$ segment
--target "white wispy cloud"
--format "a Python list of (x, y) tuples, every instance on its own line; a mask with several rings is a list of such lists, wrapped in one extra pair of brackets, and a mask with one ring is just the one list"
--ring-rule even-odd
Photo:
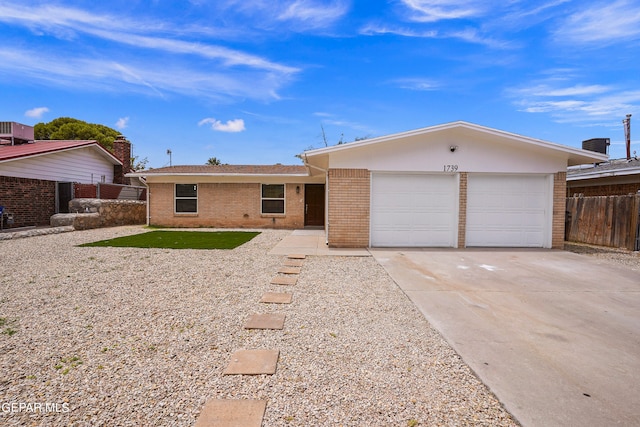
[(237, 119), (229, 120), (225, 123), (221, 122), (221, 121), (214, 118), (206, 118), (199, 121), (197, 125), (201, 126), (206, 124), (211, 125), (211, 128), (216, 131), (234, 133), (241, 132), (245, 130), (245, 124), (243, 119)]
[(60, 58), (54, 54), (0, 47), (0, 79), (12, 80), (18, 78), (40, 81), (44, 84), (77, 89), (105, 91), (132, 91), (154, 96), (165, 97), (170, 93), (228, 101), (233, 98), (270, 99), (278, 99), (277, 92), (285, 82), (276, 75), (253, 70), (231, 72), (203, 70), (191, 67), (176, 60), (174, 64), (167, 64), (160, 60), (151, 59), (124, 64), (113, 60), (100, 58)]
[(606, 44), (628, 40), (635, 40), (640, 39), (640, 4), (635, 0), (619, 0), (612, 3), (606, 2), (592, 4), (581, 4), (580, 10), (568, 16), (555, 32), (555, 37), (558, 41), (563, 42), (586, 44)]
[(310, 0), (222, 0), (217, 3), (218, 8), (226, 13), (232, 11), (241, 17), (241, 21), (253, 28), (262, 28), (270, 31), (289, 32), (311, 32), (330, 28), (346, 15), (350, 8), (351, 0), (334, 0), (330, 1)]
[(401, 3), (407, 7), (410, 13), (409, 19), (416, 22), (436, 22), (442, 20), (447, 20), (473, 17), (482, 14), (485, 7), (486, 1), (472, 0), (401, 0)]
[(40, 119), (46, 113), (50, 111), (49, 108), (45, 107), (37, 107), (26, 111), (25, 114), (26, 117)]
[(513, 48), (517, 44), (511, 41), (503, 40), (483, 35), (480, 31), (474, 28), (466, 28), (455, 31), (417, 28), (409, 28), (404, 26), (385, 24), (368, 23), (359, 30), (359, 34), (371, 36), (391, 34), (405, 37), (418, 38), (443, 39), (455, 39), (474, 44), (483, 45), (494, 48), (503, 49), (508, 49)]
[(296, 21), (312, 28), (325, 28), (332, 25), (346, 14), (349, 8), (347, 3), (343, 1), (323, 2), (308, 0), (297, 0), (293, 2), (285, 2), (285, 6), (281, 13), (277, 16), (280, 21)]
[(521, 111), (531, 113), (542, 113), (549, 114), (556, 122), (565, 123), (570, 123), (588, 126), (605, 122), (617, 125), (626, 114), (640, 111), (640, 90), (629, 90), (620, 86), (592, 84), (573, 84), (569, 81), (556, 77), (543, 82), (533, 84), (529, 86), (510, 90), (508, 94)]
[(436, 90), (440, 88), (440, 84), (432, 79), (424, 78), (402, 78), (398, 79), (394, 79), (391, 83), (403, 89), (413, 90), (418, 91), (431, 91)]
[(4, 45), (1, 67), (5, 72), (5, 79), (22, 73), (49, 85), (66, 85), (79, 77), (83, 78), (77, 85), (101, 90), (119, 90), (117, 83), (125, 83), (127, 87), (135, 86), (137, 90), (161, 96), (167, 91), (194, 96), (212, 97), (218, 99), (240, 96), (255, 99), (279, 99), (278, 90), (288, 83), (300, 69), (275, 62), (261, 56), (210, 43), (189, 41), (184, 28), (173, 28), (170, 24), (141, 20), (135, 22), (126, 17), (107, 14), (100, 15), (69, 7), (55, 6), (26, 7), (18, 4), (2, 3), (0, 7), (0, 23), (26, 28), (38, 34), (45, 33), (62, 40), (92, 37), (115, 44), (87, 42), (99, 47), (84, 50), (78, 48), (70, 58), (62, 48), (45, 52), (22, 44)]
[(360, 35), (371, 35), (369, 36), (391, 34), (405, 37), (420, 38), (437, 38), (439, 35), (438, 31), (434, 30), (424, 30), (405, 27), (394, 25), (386, 24), (368, 23), (359, 30)]
[(122, 130), (126, 128), (127, 128), (130, 118), (129, 117), (125, 117), (123, 118), (119, 118), (114, 126), (118, 129)]

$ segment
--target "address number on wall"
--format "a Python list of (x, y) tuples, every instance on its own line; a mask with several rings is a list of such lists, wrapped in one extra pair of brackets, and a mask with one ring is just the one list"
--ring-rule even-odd
[(444, 172), (456, 172), (458, 169), (458, 165), (444, 165)]

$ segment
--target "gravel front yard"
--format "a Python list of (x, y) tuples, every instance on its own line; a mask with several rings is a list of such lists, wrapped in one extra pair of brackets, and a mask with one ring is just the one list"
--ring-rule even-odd
[[(146, 231), (140, 227), (122, 227), (44, 236), (0, 242), (0, 317), (4, 323), (0, 330), (0, 421), (1, 425), (102, 426), (192, 426), (206, 401), (213, 398), (255, 398), (268, 400), (263, 426), (350, 426), (517, 425), (496, 399), (429, 324), (372, 257), (307, 257), (296, 285), (286, 288), (269, 284), (285, 257), (267, 254), (290, 231), (265, 231), (249, 243), (233, 250), (180, 250), (116, 248), (78, 248), (77, 244)], [(276, 376), (222, 376), (234, 350), (241, 349), (280, 349)], [(270, 312), (286, 313), (285, 328), (280, 331), (243, 330), (242, 326), (250, 314)], [(264, 291), (292, 291), (292, 305), (259, 304)], [(58, 412), (10, 412), (11, 404), (57, 403)]]

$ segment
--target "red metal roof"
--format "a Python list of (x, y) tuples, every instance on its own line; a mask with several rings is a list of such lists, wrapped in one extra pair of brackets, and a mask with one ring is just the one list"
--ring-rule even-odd
[(101, 146), (94, 140), (39, 140), (32, 143), (13, 145), (0, 145), (0, 161), (16, 159), (38, 155), (55, 152), (62, 151), (84, 147), (94, 147), (103, 152), (102, 154), (111, 158), (116, 165), (122, 163), (108, 151)]

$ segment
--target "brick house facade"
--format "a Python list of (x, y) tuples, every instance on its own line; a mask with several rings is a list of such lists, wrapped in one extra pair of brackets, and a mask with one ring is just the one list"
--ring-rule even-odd
[(197, 213), (176, 213), (174, 209), (175, 197), (174, 183), (149, 183), (149, 225), (169, 227), (209, 227), (232, 228), (279, 228), (292, 229), (304, 227), (304, 198), (300, 191), (296, 192), (296, 188), (302, 184), (285, 184), (285, 212), (281, 214), (266, 214), (261, 212), (261, 183), (199, 183), (199, 179), (194, 181), (198, 186), (198, 202)]
[[(177, 227), (263, 228), (293, 229), (306, 227), (314, 208), (305, 191), (307, 185), (323, 185), (325, 180), (324, 176), (311, 176), (306, 167), (291, 165), (194, 165), (190, 166), (175, 166), (130, 173), (129, 177), (144, 178), (148, 189), (148, 224), (154, 226)], [(189, 194), (181, 194), (185, 189)], [(324, 209), (323, 203), (318, 209)], [(180, 205), (186, 200), (186, 205)]]
[[(230, 165), (208, 166), (180, 166), (136, 172), (128, 176), (145, 179), (148, 186), (148, 224), (175, 227), (301, 228), (307, 225), (309, 202), (305, 189), (312, 186), (322, 186), (325, 196), (319, 206), (324, 209), (323, 223), (329, 247), (411, 246), (418, 247), (530, 247), (561, 248), (564, 242), (566, 177), (566, 166), (606, 160), (605, 155), (568, 147), (463, 122), (447, 124), (305, 152), (302, 156), (305, 166), (240, 166)], [(278, 188), (283, 193), (275, 200), (265, 200), (265, 187)], [(266, 214), (264, 201), (278, 203), (280, 211)]]

